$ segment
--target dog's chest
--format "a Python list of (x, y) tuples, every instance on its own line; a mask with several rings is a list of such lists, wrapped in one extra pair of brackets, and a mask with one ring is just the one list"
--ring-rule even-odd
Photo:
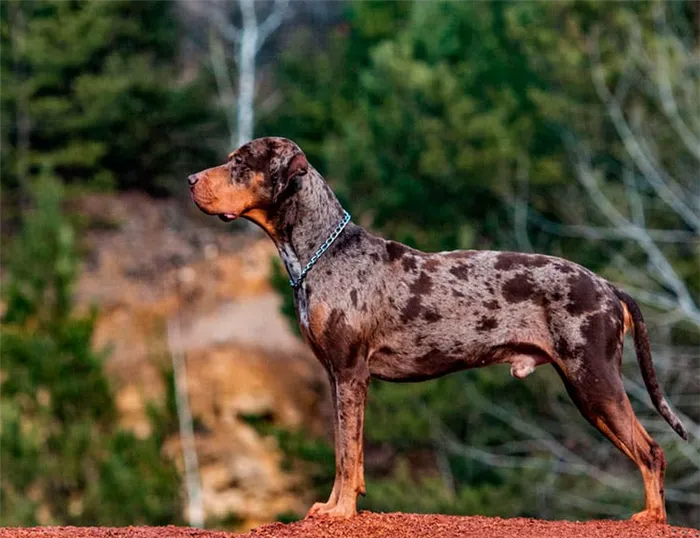
[(304, 289), (300, 289), (295, 292), (295, 308), (299, 325), (300, 331), (304, 339), (317, 356), (321, 359), (324, 355), (322, 350), (325, 346), (328, 335), (326, 333), (326, 325), (328, 321), (328, 309), (314, 300), (312, 306), (308, 293)]
[(303, 285), (295, 294), (295, 306), (300, 329), (303, 336), (315, 352), (323, 354), (336, 347), (337, 342), (357, 339), (359, 335), (359, 318), (352, 309), (348, 308), (331, 293), (325, 293), (320, 289), (313, 286), (313, 290), (305, 289)]

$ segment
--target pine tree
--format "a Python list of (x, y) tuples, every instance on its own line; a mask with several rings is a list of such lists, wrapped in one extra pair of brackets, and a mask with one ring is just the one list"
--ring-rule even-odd
[(2, 180), (5, 187), (15, 188), (43, 166), (48, 166), (65, 182), (97, 188), (135, 188), (161, 193), (177, 183), (185, 170), (198, 169), (213, 159), (221, 124), (211, 104), (211, 88), (200, 76), (186, 83), (179, 80), (178, 61), (179, 26), (173, 2), (135, 2), (120, 0), (107, 2), (45, 0), (38, 2), (4, 1), (0, 7), (0, 25), (3, 53), (2, 67), (3, 157)]
[(78, 263), (74, 231), (61, 212), (61, 186), (54, 178), (44, 175), (29, 188), (34, 208), (24, 213), (20, 233), (8, 248), (7, 271), (3, 284), (4, 313), (0, 333), (0, 361), (2, 365), (0, 453), (3, 469), (0, 485), (1, 504), (0, 525), (66, 524), (164, 524), (179, 521), (181, 511), (177, 471), (160, 453), (163, 431), (142, 441), (119, 428), (113, 396), (103, 369), (105, 354), (93, 350), (91, 344), (96, 312), (83, 316), (75, 315), (72, 298)]

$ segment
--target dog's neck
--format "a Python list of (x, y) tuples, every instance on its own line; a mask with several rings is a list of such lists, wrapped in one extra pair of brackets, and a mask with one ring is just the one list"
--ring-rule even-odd
[(289, 275), (294, 280), (298, 279), (303, 268), (341, 222), (344, 216), (343, 208), (328, 185), (322, 177), (312, 166), (305, 175), (295, 179), (295, 184), (290, 186), (289, 193), (270, 211), (269, 218), (272, 228), (268, 233), (275, 243)]

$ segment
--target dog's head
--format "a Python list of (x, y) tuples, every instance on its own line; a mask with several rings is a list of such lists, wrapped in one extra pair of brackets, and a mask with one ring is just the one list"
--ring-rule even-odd
[(227, 162), (219, 166), (201, 171), (188, 177), (192, 197), (196, 205), (205, 213), (218, 216), (225, 221), (230, 221), (240, 217), (247, 217), (254, 221), (266, 220), (269, 209), (275, 206), (297, 178), (307, 173), (309, 165), (305, 155), (295, 143), (283, 138), (267, 137), (253, 140), (229, 154)]

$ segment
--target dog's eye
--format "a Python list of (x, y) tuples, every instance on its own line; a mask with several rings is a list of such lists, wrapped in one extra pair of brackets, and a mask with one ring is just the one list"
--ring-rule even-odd
[(243, 163), (243, 159), (242, 156), (238, 155), (237, 154), (234, 158), (234, 160), (235, 164), (239, 165)]

